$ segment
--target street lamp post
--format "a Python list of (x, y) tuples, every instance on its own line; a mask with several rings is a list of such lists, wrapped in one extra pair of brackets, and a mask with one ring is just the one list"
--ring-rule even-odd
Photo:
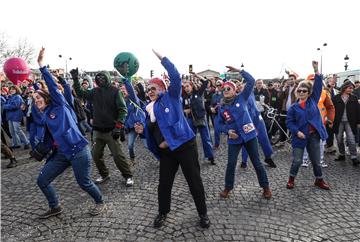
[[(317, 48), (318, 52), (319, 50), (321, 55), (320, 62), (320, 72), (322, 75), (323, 60), (323, 50), (324, 48), (323, 49), (319, 48)], [(327, 43), (323, 43), (323, 47), (325, 47), (327, 46)]]
[(347, 54), (346, 55), (344, 58), (345, 62), (344, 68), (345, 66), (345, 71), (347, 71), (348, 66), (348, 62), (349, 58)]
[[(72, 60), (72, 57), (66, 58), (64, 56), (65, 62), (65, 78), (67, 78), (68, 74), (67, 62), (68, 60)], [(58, 54), (59, 58), (63, 58), (63, 55), (59, 54), (59, 56)]]

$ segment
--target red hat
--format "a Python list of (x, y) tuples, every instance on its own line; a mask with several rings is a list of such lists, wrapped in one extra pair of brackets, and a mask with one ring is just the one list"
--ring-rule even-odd
[(315, 78), (315, 74), (311, 74), (307, 76), (306, 80), (314, 80)]
[(236, 90), (236, 86), (234, 82), (230, 81), (226, 81), (225, 83), (224, 81), (223, 87), (227, 86), (227, 85), (234, 89), (235, 90)]
[(151, 84), (155, 84), (159, 86), (160, 87), (165, 90), (167, 89), (166, 84), (163, 80), (157, 77), (153, 78), (148, 81), (149, 86)]
[(1, 91), (2, 89), (2, 91), (7, 93), (8, 95), (9, 89), (6, 87), (2, 87)]

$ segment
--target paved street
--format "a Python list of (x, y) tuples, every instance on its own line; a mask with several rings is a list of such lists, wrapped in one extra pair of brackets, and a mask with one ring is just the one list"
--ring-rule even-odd
[[(111, 179), (100, 187), (104, 195), (108, 208), (105, 214), (92, 218), (87, 212), (93, 200), (79, 188), (70, 168), (57, 178), (53, 184), (60, 196), (61, 203), (64, 208), (63, 214), (46, 220), (37, 219), (37, 216), (47, 210), (47, 201), (37, 186), (35, 181), (43, 164), (29, 159), (26, 151), (18, 151), (20, 166), (10, 169), (5, 169), (8, 160), (1, 159), (1, 213), (2, 241), (360, 241), (360, 167), (354, 168), (349, 161), (337, 163), (333, 162), (334, 156), (327, 156), (329, 167), (324, 169), (325, 177), (333, 190), (328, 191), (320, 190), (313, 185), (314, 180), (311, 166), (301, 169), (293, 190), (286, 190), (286, 185), (290, 164), (290, 153), (284, 149), (275, 149), (274, 161), (279, 165), (276, 169), (266, 167), (274, 197), (269, 201), (262, 198), (262, 191), (259, 187), (253, 167), (249, 164), (248, 168), (243, 169), (238, 166), (235, 187), (229, 199), (220, 199), (219, 192), (223, 189), (226, 160), (226, 146), (222, 145), (216, 152), (216, 166), (210, 166), (200, 150), (201, 171), (207, 197), (208, 213), (212, 224), (209, 229), (201, 229), (198, 225), (198, 216), (186, 182), (181, 172), (178, 172), (173, 188), (172, 209), (164, 226), (158, 230), (152, 227), (153, 220), (157, 214), (158, 163), (144, 147), (138, 139), (136, 151), (137, 155), (134, 170), (135, 186), (130, 188), (125, 187), (124, 181), (107, 151), (107, 163), (111, 170)], [(98, 175), (93, 166), (93, 177)]]

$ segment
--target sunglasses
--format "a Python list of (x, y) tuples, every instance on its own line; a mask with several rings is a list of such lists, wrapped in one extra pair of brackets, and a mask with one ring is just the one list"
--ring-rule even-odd
[(233, 89), (230, 87), (226, 87), (225, 86), (224, 91), (231, 91)]
[(298, 89), (297, 92), (300, 93), (306, 93), (309, 91), (305, 89)]
[(147, 92), (154, 91), (156, 91), (156, 87), (149, 87), (151, 88), (147, 88)]

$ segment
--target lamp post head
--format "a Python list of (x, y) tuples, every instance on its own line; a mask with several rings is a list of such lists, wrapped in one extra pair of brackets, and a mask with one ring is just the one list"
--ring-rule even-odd
[(327, 43), (324, 43), (323, 46), (327, 46)]
[(345, 61), (348, 61), (349, 59), (348, 55), (347, 54), (344, 58)]
[(60, 58), (62, 58), (62, 55), (60, 54), (57, 56)]
[(318, 52), (320, 49), (321, 48), (317, 48)]

